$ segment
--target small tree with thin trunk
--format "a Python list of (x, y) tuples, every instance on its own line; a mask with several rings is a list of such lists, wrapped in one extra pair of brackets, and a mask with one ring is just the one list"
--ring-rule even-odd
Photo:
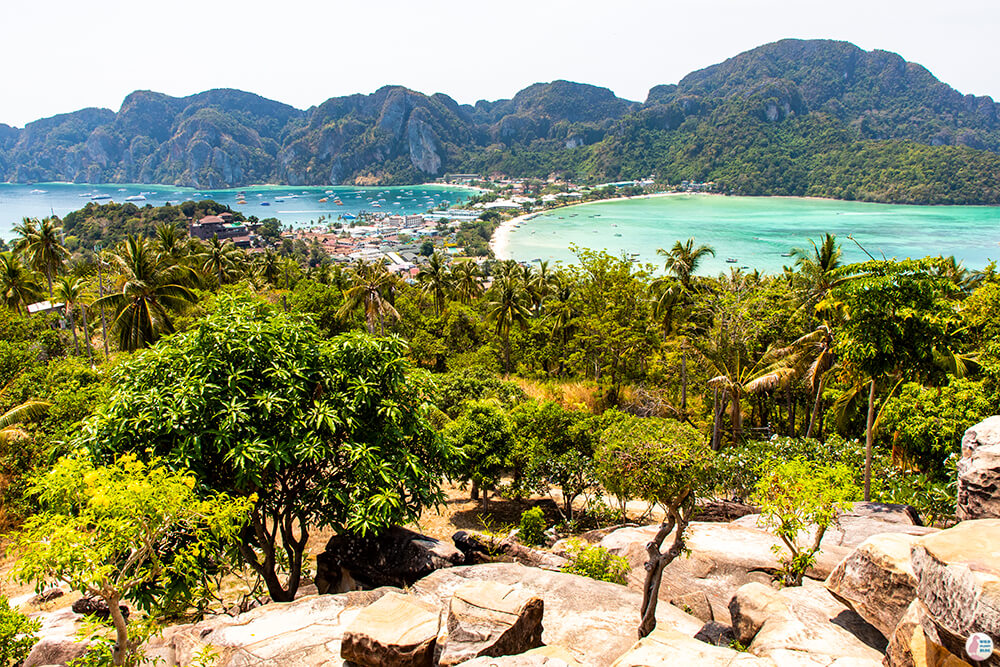
[(20, 556), (15, 572), (18, 579), (36, 582), (38, 586), (64, 581), (85, 595), (99, 597), (107, 603), (115, 638), (110, 650), (112, 665), (136, 665), (141, 640), (119, 606), (126, 598), (148, 613), (192, 598), (199, 586), (206, 563), (214, 559), (217, 564), (227, 551), (226, 544), (235, 540), (252, 507), (252, 499), (234, 499), (223, 494), (199, 497), (195, 489), (195, 478), (186, 473), (171, 471), (157, 461), (146, 464), (129, 455), (106, 467), (96, 467), (86, 456), (65, 457), (36, 481), (33, 490), (43, 511), (29, 518), (15, 542)]
[[(599, 477), (607, 490), (622, 499), (641, 499), (662, 509), (665, 516), (654, 538), (646, 546), (648, 556), (638, 637), (646, 637), (656, 626), (655, 612), (664, 569), (684, 550), (685, 531), (692, 518), (697, 495), (709, 486), (711, 468), (714, 455), (701, 434), (692, 427), (681, 422), (657, 418), (625, 417), (615, 421), (603, 434), (596, 455)], [(662, 545), (671, 534), (673, 538), (665, 552)]]

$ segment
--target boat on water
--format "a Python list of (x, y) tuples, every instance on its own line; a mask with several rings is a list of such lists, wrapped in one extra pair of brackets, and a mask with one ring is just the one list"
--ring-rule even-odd
[(339, 206), (343, 206), (343, 202), (338, 198), (335, 198), (334, 201), (335, 204)]
[(738, 262), (738, 259), (731, 257), (729, 257), (725, 259), (726, 263), (729, 263), (734, 264)]
[(135, 195), (129, 196), (124, 199), (127, 201), (146, 201), (146, 197), (145, 196), (140, 194), (141, 195)]
[(794, 253), (790, 252), (786, 252), (781, 254), (782, 257), (792, 257)]
[(620, 233), (615, 233), (614, 236), (616, 237), (620, 237), (623, 235)]
[(270, 203), (268, 202), (262, 202), (261, 201), (260, 206), (270, 206)]
[(323, 197), (318, 200), (320, 203), (324, 203), (328, 202), (328, 198), (327, 197)]
[(101, 200), (112, 199), (111, 195), (107, 194), (95, 194), (91, 196), (91, 200)]
[(30, 191), (30, 194), (46, 194), (47, 192), (46, 190), (38, 189), (34, 189)]

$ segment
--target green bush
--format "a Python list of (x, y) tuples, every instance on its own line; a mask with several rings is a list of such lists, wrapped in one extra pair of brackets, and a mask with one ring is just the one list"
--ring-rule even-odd
[[(784, 462), (765, 472), (758, 482), (754, 499), (760, 506), (764, 521), (783, 542), (788, 553), (779, 545), (772, 547), (782, 565), (781, 576), (785, 585), (801, 586), (803, 576), (814, 563), (820, 548), (820, 542), (828, 527), (836, 521), (837, 514), (851, 501), (859, 499), (859, 488), (853, 479), (852, 470), (842, 463), (832, 465), (798, 459)], [(804, 533), (811, 539), (804, 543), (800, 540)]]
[(580, 540), (571, 540), (569, 546), (569, 562), (560, 569), (565, 572), (584, 576), (601, 581), (605, 581), (625, 585), (627, 575), (630, 569), (628, 561), (623, 557), (611, 554), (607, 549), (595, 544), (588, 544)]
[(0, 667), (11, 667), (21, 664), (29, 654), (32, 648), (38, 640), (36, 634), (40, 629), (40, 623), (25, 616), (15, 609), (11, 608), (6, 597), (0, 595)]
[(518, 537), (521, 542), (530, 546), (541, 546), (545, 544), (546, 540), (545, 535), (546, 523), (542, 509), (538, 507), (533, 507), (523, 512), (520, 519)]

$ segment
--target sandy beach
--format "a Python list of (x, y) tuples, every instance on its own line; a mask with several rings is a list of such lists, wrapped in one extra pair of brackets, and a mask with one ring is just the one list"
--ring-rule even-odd
[(596, 200), (552, 208), (521, 215), (501, 223), (494, 231), (490, 241), (489, 246), (493, 252), (495, 257), (502, 260), (510, 258), (507, 252), (509, 244), (509, 237), (515, 226), (537, 215), (563, 209), (575, 208), (597, 203), (603, 203), (636, 199), (644, 199), (683, 195), (711, 195), (715, 193), (665, 192), (659, 193), (626, 196)]

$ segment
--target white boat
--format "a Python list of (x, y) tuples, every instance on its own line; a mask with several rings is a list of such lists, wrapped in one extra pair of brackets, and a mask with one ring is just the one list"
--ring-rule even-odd
[(100, 200), (111, 199), (111, 195), (107, 194), (95, 194), (91, 196), (92, 201), (93, 200)]
[(125, 198), (126, 201), (145, 201), (146, 197), (140, 194), (141, 195), (133, 195)]
[(30, 191), (30, 194), (43, 194), (47, 193), (47, 191), (40, 189), (34, 189)]

